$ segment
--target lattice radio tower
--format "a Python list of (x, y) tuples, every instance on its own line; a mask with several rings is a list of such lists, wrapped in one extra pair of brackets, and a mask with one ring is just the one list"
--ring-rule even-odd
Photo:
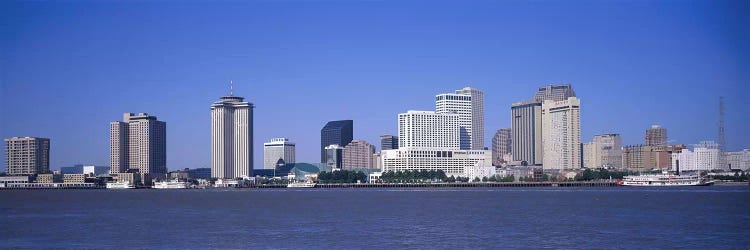
[(724, 152), (725, 150), (725, 142), (724, 121), (724, 112), (723, 97), (719, 97), (719, 113), (718, 134), (718, 144), (720, 152)]

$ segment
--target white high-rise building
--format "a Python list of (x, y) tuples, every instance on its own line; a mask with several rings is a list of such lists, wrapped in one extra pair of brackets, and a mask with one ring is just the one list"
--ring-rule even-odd
[(211, 176), (215, 178), (234, 178), (252, 175), (253, 165), (253, 103), (245, 102), (243, 97), (235, 96), (230, 91), (230, 95), (221, 97), (219, 101), (215, 102), (211, 105)]
[(285, 164), (296, 163), (295, 158), (295, 144), (290, 142), (285, 138), (271, 138), (273, 139), (269, 142), (264, 143), (264, 169), (275, 169), (278, 161), (282, 160)]
[(672, 170), (676, 171), (678, 166), (680, 171), (694, 171), (729, 170), (728, 166), (720, 164), (720, 154), (719, 145), (712, 141), (703, 141), (695, 145), (692, 152), (688, 149), (684, 149), (678, 153), (673, 153), (672, 160)]
[(566, 100), (562, 101), (555, 101), (547, 100), (543, 102), (541, 111), (542, 115), (542, 136), (543, 158), (543, 169), (576, 169), (581, 167), (580, 122), (580, 100), (575, 97), (570, 97)]
[(464, 87), (466, 88), (454, 91), (458, 94), (471, 95), (472, 115), (472, 119), (471, 150), (484, 150), (484, 135), (484, 124), (485, 120), (484, 115), (484, 95), (483, 91), (468, 87)]
[(430, 111), (409, 111), (406, 113), (402, 113), (398, 115), (399, 143), (399, 148), (406, 147), (437, 148), (460, 149), (460, 138), (459, 134), (460, 118), (458, 114), (437, 113)]
[(156, 116), (151, 116), (146, 113), (132, 114), (134, 113), (124, 113), (123, 117), (123, 121), (114, 121), (110, 123), (110, 172), (113, 174), (124, 173), (130, 170), (138, 170), (139, 173), (149, 175), (153, 177), (159, 177), (167, 173), (166, 158), (166, 123), (158, 120)]
[(472, 103), (470, 95), (458, 94), (440, 94), (436, 96), (436, 113), (441, 114), (457, 114), (459, 118), (460, 149), (464, 149), (467, 150), (472, 148), (472, 121)]
[(484, 93), (480, 90), (468, 87), (459, 90), (456, 90), (454, 94), (440, 94), (436, 96), (436, 113), (454, 113), (460, 116), (460, 129), (461, 142), (460, 149), (484, 150)]

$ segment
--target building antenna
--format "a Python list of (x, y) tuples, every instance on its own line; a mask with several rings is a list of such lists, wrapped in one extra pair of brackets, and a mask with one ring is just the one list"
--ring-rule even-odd
[(233, 96), (233, 82), (234, 81), (230, 80), (230, 96)]

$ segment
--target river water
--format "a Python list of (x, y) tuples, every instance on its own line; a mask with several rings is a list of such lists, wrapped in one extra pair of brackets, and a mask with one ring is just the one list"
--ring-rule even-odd
[(138, 248), (161, 249), (292, 248), (361, 249), (428, 248), (432, 249), (481, 248), (628, 248), (750, 249), (750, 186), (714, 187), (646, 188), (617, 187), (599, 188), (524, 188), (336, 189), (256, 190), (252, 189), (166, 190), (0, 190), (0, 248), (77, 248), (127, 249)]

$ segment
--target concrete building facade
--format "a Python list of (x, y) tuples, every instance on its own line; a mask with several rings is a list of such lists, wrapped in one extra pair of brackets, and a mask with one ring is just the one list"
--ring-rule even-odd
[(652, 125), (652, 127), (646, 130), (645, 135), (645, 145), (650, 146), (666, 146), (668, 138), (667, 137), (667, 130), (659, 125)]
[(595, 135), (592, 142), (588, 143), (584, 143), (583, 149), (584, 163), (584, 167), (589, 168), (597, 168), (622, 169), (622, 146), (621, 144), (622, 140), (620, 134), (602, 134), (600, 135)]
[(724, 152), (728, 170), (729, 169), (732, 170), (750, 171), (750, 149), (743, 149), (745, 150), (734, 152)]
[(562, 84), (560, 85), (548, 85), (541, 87), (540, 86), (534, 96), (534, 100), (537, 102), (544, 102), (545, 100), (556, 101), (564, 101), (571, 97), (577, 97), (573, 89), (571, 84)]
[(511, 128), (512, 144), (511, 148), (513, 161), (526, 162), (528, 166), (537, 165), (541, 165), (543, 161), (542, 134), (542, 118), (541, 114), (542, 103), (535, 101), (513, 102), (511, 109), (511, 120), (512, 124)]
[(296, 163), (296, 153), (295, 144), (290, 142), (285, 138), (272, 138), (270, 142), (264, 143), (264, 164), (263, 169), (276, 169), (276, 163), (281, 159), (287, 164)]
[(471, 96), (471, 112), (472, 116), (471, 129), (471, 150), (484, 150), (484, 135), (485, 137), (484, 128), (485, 119), (484, 116), (484, 92), (480, 90), (469, 87), (466, 87), (455, 91), (456, 94), (468, 95)]
[(460, 149), (460, 138), (459, 134), (460, 126), (460, 119), (458, 114), (437, 113), (430, 111), (409, 111), (405, 113), (398, 114), (399, 148), (409, 147), (432, 148), (439, 148)]
[(211, 176), (215, 178), (234, 178), (252, 175), (254, 155), (253, 154), (253, 112), (254, 106), (252, 103), (244, 101), (243, 97), (235, 96), (230, 91), (230, 95), (222, 97), (211, 105)]
[(26, 137), (12, 137), (4, 139), (6, 156), (6, 170), (8, 175), (16, 176), (17, 175), (32, 175), (49, 172), (50, 138)]
[(679, 165), (679, 171), (705, 171), (722, 170), (727, 171), (729, 170), (728, 166), (721, 164), (720, 159), (721, 152), (720, 152), (718, 143), (711, 141), (703, 141), (698, 144), (694, 145), (693, 150), (685, 149), (678, 153), (674, 153), (672, 159), (672, 170), (676, 170)]
[(435, 113), (440, 114), (456, 114), (459, 118), (460, 149), (469, 150), (472, 146), (472, 131), (473, 127), (472, 125), (473, 119), (471, 95), (455, 94), (440, 94), (436, 96), (436, 109)]
[(373, 168), (372, 161), (373, 163), (373, 156), (375, 153), (375, 146), (370, 144), (363, 140), (352, 140), (348, 145), (343, 148), (342, 153), (342, 169), (366, 169)]
[(546, 100), (542, 105), (542, 125), (543, 165), (543, 169), (576, 169), (581, 168), (580, 121), (580, 100), (575, 97), (570, 97), (564, 101), (554, 101)]
[(381, 151), (382, 167), (382, 172), (392, 171), (396, 172), (401, 171), (440, 170), (444, 171), (447, 176), (464, 177), (472, 178), (476, 177), (480, 178), (492, 176), (495, 172), (495, 168), (491, 163), (491, 151), (487, 150), (471, 150), (428, 148), (402, 148), (395, 150), (387, 150)]
[(503, 163), (505, 163), (504, 156), (512, 153), (512, 132), (511, 128), (502, 128), (497, 130), (492, 140), (492, 161), (494, 166), (499, 166)]
[(110, 173), (115, 174), (127, 172), (129, 170), (137, 170), (141, 173), (153, 176), (159, 176), (167, 174), (166, 157), (166, 123), (147, 113), (125, 113), (123, 116), (123, 121), (115, 121), (110, 123)]

